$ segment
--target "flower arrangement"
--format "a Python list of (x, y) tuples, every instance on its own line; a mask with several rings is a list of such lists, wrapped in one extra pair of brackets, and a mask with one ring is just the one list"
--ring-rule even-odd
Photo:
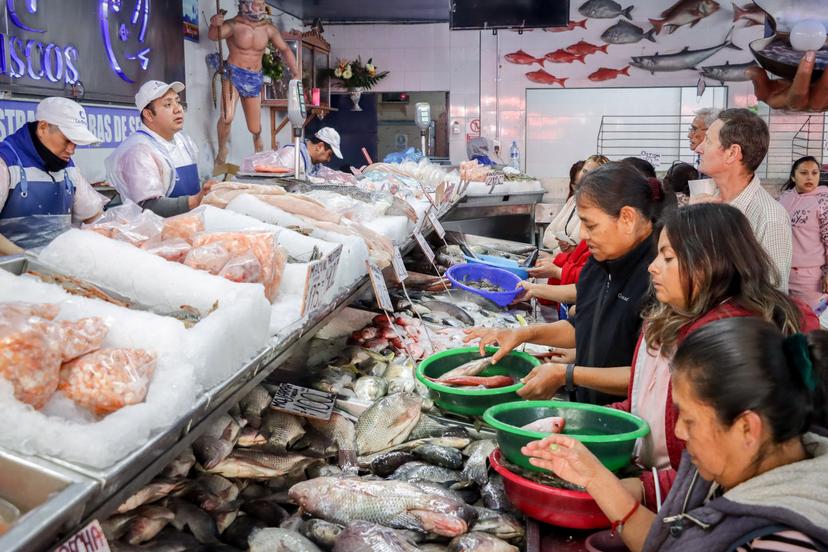
[(353, 90), (358, 88), (367, 90), (371, 88), (388, 75), (389, 71), (378, 72), (376, 68), (372, 63), (372, 59), (369, 59), (367, 63), (363, 64), (360, 57), (354, 60), (347, 60), (341, 59), (337, 61), (337, 66), (333, 69), (328, 69), (328, 75), (339, 80), (342, 87), (349, 90)]
[(279, 53), (270, 47), (268, 47), (263, 54), (262, 59), (262, 68), (263, 74), (271, 78), (272, 82), (275, 83), (282, 79), (284, 72), (284, 64)]

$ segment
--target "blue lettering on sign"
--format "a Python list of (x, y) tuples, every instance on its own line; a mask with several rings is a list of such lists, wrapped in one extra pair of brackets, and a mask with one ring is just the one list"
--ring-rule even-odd
[[(88, 129), (100, 139), (102, 143), (92, 146), (79, 146), (83, 148), (115, 148), (126, 138), (138, 129), (140, 125), (140, 117), (138, 111), (134, 107), (128, 108), (120, 108), (107, 106), (85, 105)], [(0, 140), (3, 140), (28, 122), (34, 121), (38, 100), (0, 100)]]
[[(105, 51), (109, 61), (111, 69), (124, 81), (131, 83), (136, 82), (127, 75), (123, 69), (114, 49), (110, 21), (113, 15), (121, 12), (121, 0), (99, 0), (98, 14), (101, 33)], [(145, 42), (148, 28), (150, 13), (150, 0), (135, 0), (135, 6), (129, 19), (130, 25), (138, 27), (137, 39), (138, 43), (137, 50), (124, 52), (124, 58), (131, 61), (137, 61), (141, 69), (146, 71), (150, 61), (149, 56), (151, 49), (143, 46)], [(119, 25), (115, 25), (117, 39), (124, 43), (128, 43), (133, 34), (124, 22)]]
[[(45, 33), (45, 29), (35, 29), (24, 24), (20, 19), (16, 12), (15, 5), (15, 0), (6, 0), (7, 8), (7, 12), (13, 24), (19, 28), (29, 32), (40, 33)], [(27, 0), (26, 5), (27, 10), (31, 15), (37, 12), (37, 0)]]

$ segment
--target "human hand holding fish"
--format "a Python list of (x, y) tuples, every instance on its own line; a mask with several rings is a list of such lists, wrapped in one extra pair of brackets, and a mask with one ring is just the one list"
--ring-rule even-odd
[(770, 80), (765, 70), (759, 67), (754, 67), (747, 69), (747, 74), (753, 82), (757, 99), (766, 102), (771, 108), (819, 112), (828, 110), (828, 70), (824, 71), (818, 82), (810, 83), (816, 59), (816, 52), (808, 51), (802, 57), (793, 81), (783, 80)]
[(537, 366), (521, 380), (525, 385), (517, 391), (518, 395), (527, 400), (544, 400), (552, 398), (565, 383), (566, 365), (555, 363), (550, 363)]

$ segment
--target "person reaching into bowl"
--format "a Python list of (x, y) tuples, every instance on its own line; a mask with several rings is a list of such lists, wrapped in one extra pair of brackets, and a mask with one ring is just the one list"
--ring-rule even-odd
[(772, 323), (751, 316), (716, 321), (689, 335), (676, 351), (672, 364), (673, 394), (678, 410), (676, 436), (687, 443), (674, 486), (656, 515), (642, 507), (617, 478), (579, 441), (564, 435), (553, 435), (522, 448), (531, 463), (587, 490), (631, 551), (708, 550), (822, 550), (828, 547), (828, 459), (828, 332), (819, 330), (807, 336), (799, 333), (787, 337)]

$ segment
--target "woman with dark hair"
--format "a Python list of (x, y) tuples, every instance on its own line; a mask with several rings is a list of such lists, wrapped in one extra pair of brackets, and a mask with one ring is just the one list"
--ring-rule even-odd
[(822, 294), (828, 291), (828, 188), (820, 185), (820, 165), (813, 156), (799, 158), (792, 166), (789, 179), (783, 186), (784, 193), (780, 196), (779, 201), (790, 215), (793, 242), (792, 263), (789, 281), (789, 293), (811, 307), (815, 308)]
[(644, 176), (648, 178), (657, 178), (655, 167), (647, 160), (637, 157), (625, 157), (621, 162), (629, 165), (636, 169)]
[(828, 434), (824, 429), (828, 423), (828, 332), (816, 331), (807, 337), (800, 333), (785, 337), (774, 324), (754, 318), (736, 318), (714, 322), (688, 336), (675, 353), (672, 365), (674, 398), (679, 412), (675, 435), (687, 443), (674, 486), (656, 515), (645, 509), (581, 442), (561, 434), (528, 444), (523, 450), (533, 465), (547, 469), (571, 483), (584, 487), (593, 497), (631, 551), (705, 550), (718, 551), (783, 550), (790, 551), (825, 550), (828, 546)]
[(689, 181), (699, 179), (699, 172), (694, 166), (688, 163), (678, 162), (672, 165), (665, 175), (663, 181), (663, 185), (666, 193), (675, 193), (678, 206), (682, 207), (688, 205), (690, 196)]
[[(602, 404), (624, 396), (629, 382), (630, 366), (641, 325), (641, 309), (649, 287), (647, 268), (655, 256), (653, 229), (660, 216), (664, 195), (660, 187), (653, 185), (635, 169), (624, 164), (611, 162), (592, 171), (583, 178), (576, 193), (577, 210), (581, 223), (581, 235), (591, 253), (576, 284), (577, 314), (574, 319), (516, 329), (474, 328), (466, 331), (466, 342), (479, 337), (481, 355), (486, 345), (499, 344), (500, 350), (492, 357), (496, 363), (518, 345), (528, 342), (564, 348), (576, 348), (575, 364), (545, 364), (535, 368), (524, 380), (526, 384), (519, 392), (526, 399), (564, 386), (581, 401)], [(576, 364), (578, 368), (578, 390), (574, 382)]]

